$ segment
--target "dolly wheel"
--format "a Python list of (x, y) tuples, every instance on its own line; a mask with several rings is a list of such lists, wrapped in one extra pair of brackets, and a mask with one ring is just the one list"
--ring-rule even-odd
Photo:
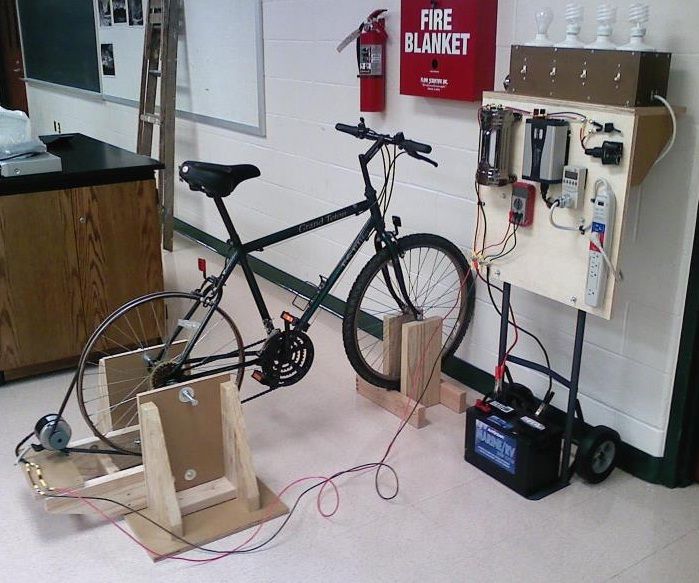
[(576, 454), (575, 463), (577, 473), (587, 482), (595, 484), (604, 481), (612, 472), (616, 466), (618, 452), (621, 441), (617, 432), (605, 426), (596, 426), (586, 433), (580, 441)]

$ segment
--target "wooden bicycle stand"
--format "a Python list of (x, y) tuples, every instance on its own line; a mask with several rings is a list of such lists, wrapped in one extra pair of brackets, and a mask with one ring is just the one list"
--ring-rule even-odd
[[(114, 429), (107, 434), (107, 438), (124, 447), (131, 446), (137, 438), (141, 440), (142, 458), (112, 454), (64, 454), (56, 452), (32, 452), (26, 456), (33, 465), (26, 469), (30, 482), (36, 488), (39, 475), (46, 489), (65, 490), (74, 498), (43, 497), (45, 509), (51, 513), (94, 514), (94, 509), (80, 500), (78, 496), (98, 496), (121, 502), (130, 510), (107, 502), (90, 502), (111, 516), (126, 515), (126, 520), (137, 539), (154, 552), (151, 556), (155, 560), (187, 550), (190, 545), (160, 529), (131, 510), (137, 510), (190, 543), (202, 545), (288, 513), (288, 509), (271, 490), (255, 477), (238, 390), (229, 375), (218, 375), (142, 393), (137, 396), (138, 425)], [(96, 437), (71, 443), (72, 447), (102, 449), (110, 447)], [(126, 366), (132, 354), (102, 360), (115, 369)], [(103, 418), (101, 422), (113, 426), (116, 419)]]
[[(359, 394), (397, 416), (403, 418), (410, 414), (407, 421), (412, 427), (421, 428), (427, 424), (426, 409), (435, 405), (441, 404), (458, 413), (463, 413), (467, 408), (465, 388), (458, 386), (455, 382), (442, 378), (439, 359), (442, 343), (442, 318), (433, 317), (420, 321), (413, 321), (409, 315), (386, 316), (383, 321), (383, 367), (385, 373), (394, 375), (400, 372), (401, 384), (400, 391), (391, 391), (372, 385), (359, 376), (356, 377), (356, 389)], [(418, 398), (421, 402), (416, 405)]]

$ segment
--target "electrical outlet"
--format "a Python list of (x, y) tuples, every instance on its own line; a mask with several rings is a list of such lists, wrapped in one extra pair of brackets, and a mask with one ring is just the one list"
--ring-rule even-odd
[(608, 276), (608, 267), (605, 261), (602, 250), (611, 252), (612, 232), (615, 214), (615, 195), (607, 183), (602, 189), (597, 191), (593, 204), (593, 214), (591, 231), (595, 238), (589, 245), (588, 258), (588, 268), (586, 286), (586, 304), (593, 307), (599, 307), (604, 299)]
[(536, 196), (536, 188), (533, 184), (519, 181), (513, 184), (511, 195), (511, 206), (509, 216), (509, 222), (514, 225), (527, 227), (532, 224), (534, 216), (534, 207)]

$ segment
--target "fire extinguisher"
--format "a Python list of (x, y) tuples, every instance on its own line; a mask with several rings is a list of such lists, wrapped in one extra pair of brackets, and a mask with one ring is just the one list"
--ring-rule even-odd
[(366, 20), (337, 47), (338, 53), (356, 39), (357, 60), (360, 83), (360, 112), (382, 112), (385, 108), (386, 43), (388, 38), (385, 28), (385, 19), (381, 16), (388, 10), (379, 8), (369, 15)]

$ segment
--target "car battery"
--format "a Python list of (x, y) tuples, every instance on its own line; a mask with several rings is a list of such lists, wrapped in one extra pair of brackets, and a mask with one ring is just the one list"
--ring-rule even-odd
[(488, 402), (478, 400), (476, 405), (468, 409), (466, 415), (465, 460), (525, 497), (531, 497), (540, 491), (554, 484), (559, 477), (562, 437), (562, 429), (550, 423), (545, 419), (536, 419), (529, 413), (515, 409), (496, 400)]

